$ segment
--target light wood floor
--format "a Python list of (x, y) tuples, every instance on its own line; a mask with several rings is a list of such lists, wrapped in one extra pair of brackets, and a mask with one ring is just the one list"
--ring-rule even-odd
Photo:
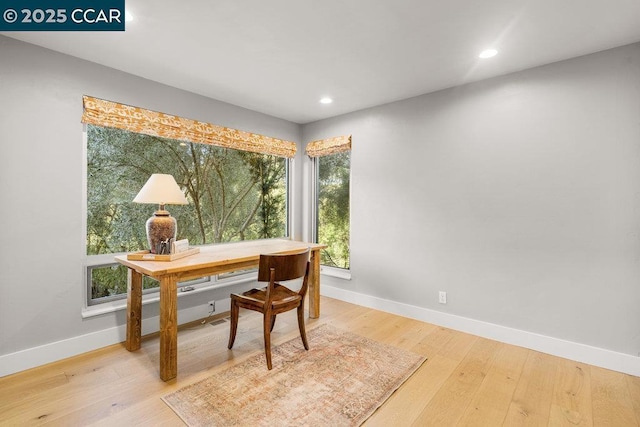
[[(640, 378), (552, 356), (323, 297), (321, 319), (308, 320), (307, 329), (323, 323), (329, 323), (367, 337), (428, 356), (427, 362), (366, 422), (366, 426), (448, 426), (452, 425), (505, 426), (529, 425), (640, 426)], [(237, 363), (251, 354), (262, 352), (261, 317), (251, 312), (241, 311), (238, 334), (233, 351), (226, 350), (229, 322), (221, 318), (211, 324), (190, 324), (179, 331), (178, 379), (163, 383), (158, 376), (158, 339), (155, 335), (144, 340), (142, 349), (133, 353), (126, 351), (123, 345), (116, 345), (0, 379), (0, 425), (47, 425), (162, 426), (183, 425), (179, 418), (159, 399), (164, 395), (205, 377), (214, 369)], [(298, 335), (294, 311), (279, 316), (273, 335), (274, 345)]]

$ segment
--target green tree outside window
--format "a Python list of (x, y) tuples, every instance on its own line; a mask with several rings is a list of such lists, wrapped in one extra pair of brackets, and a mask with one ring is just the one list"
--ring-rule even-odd
[(321, 251), (321, 265), (349, 269), (350, 265), (349, 243), (350, 237), (350, 218), (349, 214), (350, 192), (350, 151), (316, 157), (317, 167), (317, 191), (318, 195), (317, 204), (317, 242), (328, 245), (325, 250)]

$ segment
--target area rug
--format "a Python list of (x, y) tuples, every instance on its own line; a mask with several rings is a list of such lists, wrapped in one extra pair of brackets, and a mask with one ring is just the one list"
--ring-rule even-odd
[(305, 351), (299, 336), (272, 348), (273, 370), (267, 370), (264, 352), (257, 353), (239, 364), (213, 373), (207, 378), (168, 395), (162, 398), (188, 426), (357, 426), (364, 422), (427, 359), (423, 356), (371, 340), (326, 324), (306, 332), (310, 350)]

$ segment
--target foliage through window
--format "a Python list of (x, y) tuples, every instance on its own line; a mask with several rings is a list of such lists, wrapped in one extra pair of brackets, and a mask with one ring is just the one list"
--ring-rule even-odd
[[(165, 173), (173, 175), (190, 204), (181, 206), (171, 205), (166, 207), (178, 223), (178, 239), (189, 239), (190, 244), (196, 245), (287, 236), (287, 159), (271, 155), (236, 150), (205, 144), (185, 142), (87, 124), (87, 255), (94, 255), (134, 251), (147, 249), (145, 223), (158, 206), (131, 203), (133, 199), (152, 173)], [(106, 268), (92, 271), (90, 300), (126, 293), (126, 284), (120, 269)], [(145, 287), (158, 286), (152, 280)]]
[(315, 158), (317, 178), (317, 201), (316, 205), (317, 213), (316, 235), (318, 243), (327, 244), (327, 248), (321, 252), (321, 265), (349, 269), (350, 265), (349, 243), (350, 237), (350, 150), (338, 153)]

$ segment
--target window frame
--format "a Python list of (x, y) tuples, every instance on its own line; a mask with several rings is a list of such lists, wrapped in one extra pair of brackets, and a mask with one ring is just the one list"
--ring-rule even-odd
[[(318, 243), (318, 233), (319, 205), (318, 201), (320, 180), (319, 179), (319, 163), (321, 155), (316, 157), (309, 157), (311, 164), (311, 186), (310, 190), (311, 204), (310, 216), (311, 232), (311, 237), (313, 242)], [(320, 269), (321, 274), (347, 280), (351, 279), (351, 228), (352, 221), (351, 220), (352, 178), (351, 155), (350, 153), (349, 164), (349, 247), (350, 252), (349, 257), (349, 268), (344, 268), (329, 266), (321, 264)]]
[[(83, 123), (82, 133), (83, 151), (82, 226), (82, 244), (85, 260), (83, 264), (84, 303), (82, 313), (83, 318), (95, 316), (119, 310), (126, 308), (127, 293), (95, 299), (91, 297), (91, 272), (95, 269), (121, 265), (114, 261), (114, 257), (120, 255), (126, 255), (126, 253), (118, 253), (91, 255), (86, 255), (88, 200), (88, 168), (87, 164), (88, 154), (88, 133), (87, 124)], [(194, 280), (177, 283), (179, 296), (189, 293), (197, 293), (257, 280), (257, 268), (246, 271), (223, 273)], [(284, 236), (281, 238), (289, 238), (291, 234), (293, 213), (292, 173), (295, 169), (295, 159), (283, 157), (285, 161), (285, 182), (286, 186), (285, 209), (286, 214)], [(159, 300), (159, 286), (149, 289), (143, 290), (143, 305)]]

